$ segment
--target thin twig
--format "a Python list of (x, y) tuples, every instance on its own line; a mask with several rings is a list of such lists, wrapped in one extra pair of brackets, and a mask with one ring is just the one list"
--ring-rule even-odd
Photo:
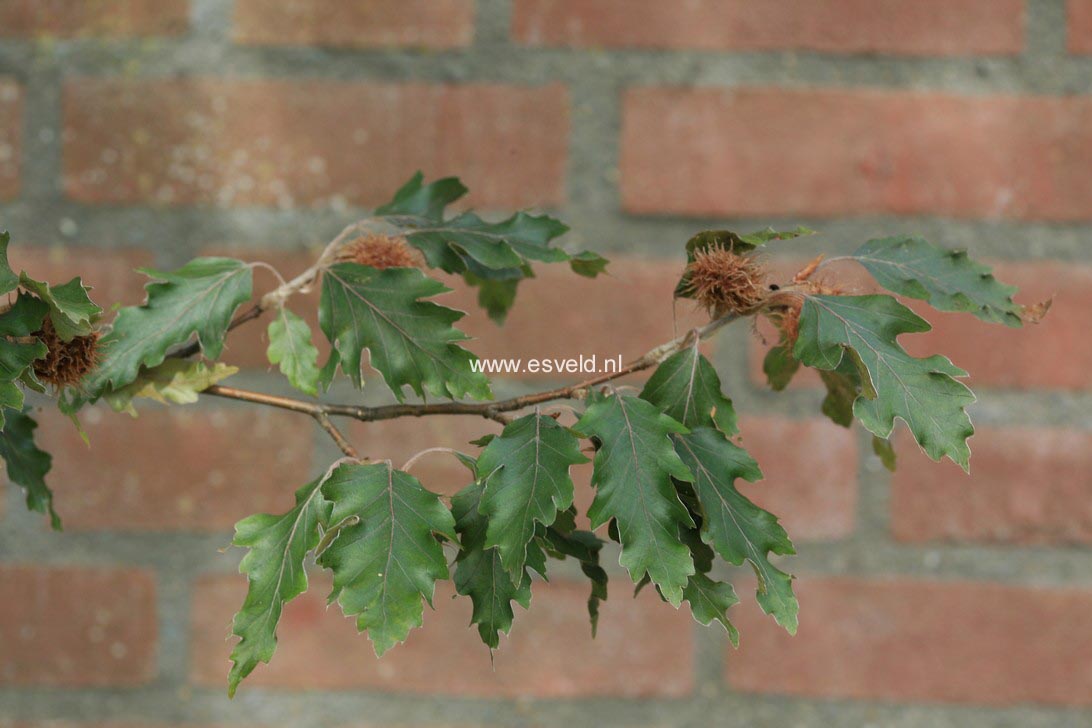
[(330, 419), (328, 414), (323, 411), (313, 415), (316, 420), (319, 424), (330, 436), (346, 456), (359, 460), (361, 459), (357, 451), (333, 423)]
[(710, 337), (723, 327), (741, 317), (735, 314), (729, 314), (655, 348), (614, 372), (604, 373), (578, 383), (554, 389), (492, 402), (444, 402), (429, 404), (397, 404), (371, 407), (359, 405), (318, 403), (219, 385), (214, 385), (204, 390), (206, 394), (271, 406), (307, 414), (317, 419), (321, 416), (339, 416), (365, 421), (377, 421), (408, 417), (418, 417), (436, 415), (468, 415), (479, 416), (505, 424), (511, 420), (503, 414), (546, 402), (562, 399), (582, 398), (590, 389), (630, 374), (656, 366), (675, 353), (700, 340)]

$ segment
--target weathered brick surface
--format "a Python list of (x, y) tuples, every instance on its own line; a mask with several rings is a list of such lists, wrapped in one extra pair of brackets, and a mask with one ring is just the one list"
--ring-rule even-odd
[(314, 425), (309, 419), (284, 411), (240, 409), (208, 410), (175, 406), (168, 409), (152, 403), (135, 419), (102, 406), (80, 413), (92, 447), (85, 446), (72, 424), (60, 414), (49, 413), (42, 418), (40, 441), (54, 456), (54, 468), (49, 477), (65, 527), (71, 530), (164, 531), (229, 531), (237, 520), (256, 512), (283, 512), (293, 505), (293, 492), (307, 481), (310, 471)]
[(371, 0), (365, 3), (333, 3), (326, 0), (238, 0), (235, 5), (234, 37), (239, 43), (265, 45), (309, 45), (372, 48), (411, 47), (442, 49), (468, 46), (473, 40), (475, 0)]
[(737, 481), (737, 486), (748, 498), (777, 515), (791, 537), (798, 540), (832, 540), (849, 536), (854, 529), (857, 498), (857, 448), (854, 433), (818, 418), (797, 421), (775, 417), (744, 417), (741, 422), (741, 443), (758, 462), (766, 478), (755, 484)]
[(900, 468), (894, 476), (891, 509), (892, 527), (897, 539), (914, 542), (938, 540), (1030, 544), (1086, 544), (1092, 542), (1092, 433), (1056, 428), (1035, 429), (1030, 427), (996, 428), (980, 428), (971, 442), (973, 456), (970, 477), (952, 463), (934, 464), (912, 452), (917, 448), (908, 436), (900, 438), (900, 448), (916, 459), (911, 467)]
[(857, 215), (879, 213), (1071, 221), (1092, 219), (1092, 169), (1083, 162), (1092, 152), (1092, 100), (1086, 97), (967, 96), (880, 90), (745, 88), (728, 90), (647, 87), (628, 90), (624, 100), (621, 163), (623, 205), (629, 212), (710, 215)]
[(1079, 706), (1092, 704), (1092, 675), (1087, 666), (1092, 648), (1092, 591), (890, 578), (819, 577), (804, 574), (795, 583), (803, 609), (799, 633), (792, 638), (750, 604), (737, 609), (736, 621), (744, 636), (739, 651), (726, 655), (728, 685), (739, 691), (815, 697), (907, 702), (918, 701), (1008, 705), (1027, 703)]
[(372, 205), (383, 201), (417, 169), (427, 169), (431, 178), (458, 173), (474, 191), (471, 201), (479, 206), (502, 208), (563, 203), (569, 110), (568, 91), (558, 84), (530, 87), (478, 84), (457, 85), (356, 83), (321, 80), (126, 80), (79, 78), (65, 86), (65, 190), (75, 200), (90, 203), (140, 202), (164, 205), (191, 204), (305, 206), (343, 202)]
[(0, 200), (16, 197), (19, 193), (22, 148), (23, 110), (23, 93), (21, 87), (12, 79), (0, 77)]
[[(378, 661), (365, 636), (355, 634), (354, 625), (324, 603), (330, 584), (317, 578), (310, 591), (287, 606), (280, 627), (277, 659), (268, 666), (259, 666), (247, 684), (290, 689), (358, 690), (486, 697), (571, 698), (599, 695), (634, 697), (681, 697), (690, 693), (694, 684), (692, 621), (686, 610), (675, 611), (647, 589), (635, 602), (625, 598), (605, 604), (596, 639), (591, 638), (586, 609), (587, 583), (559, 580), (535, 584), (531, 611), (517, 610), (514, 632), (494, 654), (495, 669), (475, 629), (469, 628), (469, 599), (452, 600), (450, 585), (438, 586), (434, 612), (426, 608), (425, 625)], [(245, 591), (245, 580), (238, 576), (220, 576), (201, 579), (194, 594), (191, 680), (200, 686), (223, 686), (231, 647), (223, 638)]]
[(0, 624), (0, 685), (11, 686), (119, 687), (146, 684), (155, 677), (157, 629), (155, 610), (155, 582), (150, 572), (134, 569), (105, 569), (82, 567), (43, 567), (6, 564), (0, 566)]
[(760, 4), (743, 0), (694, 0), (684, 3), (667, 3), (655, 0), (516, 0), (512, 32), (520, 42), (530, 45), (593, 47), (624, 47), (723, 50), (774, 50), (795, 49), (834, 53), (883, 53), (919, 56), (941, 56), (1015, 54), (1023, 48), (1023, 3), (1017, 0), (918, 0), (910, 3), (893, 0), (764, 0)]
[(72, 37), (128, 37), (144, 35), (175, 35), (183, 32), (188, 28), (189, 0), (3, 0), (0, 4), (0, 36), (29, 37), (51, 36)]
[(1070, 52), (1078, 54), (1087, 54), (1092, 53), (1092, 3), (1088, 0), (1067, 0), (1068, 46)]

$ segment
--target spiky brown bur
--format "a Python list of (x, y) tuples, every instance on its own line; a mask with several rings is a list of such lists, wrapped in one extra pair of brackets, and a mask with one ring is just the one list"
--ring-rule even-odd
[(66, 386), (76, 386), (96, 365), (98, 354), (98, 334), (94, 333), (84, 336), (78, 336), (66, 342), (57, 333), (49, 317), (46, 317), (40, 330), (33, 334), (47, 346), (47, 355), (33, 362), (33, 370), (38, 379), (59, 389)]
[(338, 251), (337, 258), (338, 262), (352, 262), (380, 269), (396, 267), (404, 267), (425, 268), (426, 262), (420, 251), (410, 245), (404, 236), (392, 236), (380, 234), (369, 234), (357, 238), (344, 244)]
[(693, 261), (687, 265), (688, 283), (687, 294), (697, 300), (714, 319), (730, 314), (747, 314), (758, 310), (767, 299), (770, 290), (765, 286), (766, 270), (754, 256), (739, 255), (720, 245), (716, 245), (695, 252)]

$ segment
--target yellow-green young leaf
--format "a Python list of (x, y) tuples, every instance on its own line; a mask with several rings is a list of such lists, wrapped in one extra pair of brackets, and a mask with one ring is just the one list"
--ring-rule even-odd
[(965, 251), (944, 249), (918, 237), (902, 236), (869, 240), (849, 257), (862, 264), (882, 286), (897, 294), (926, 301), (941, 311), (968, 312), (985, 321), (1017, 327), (1022, 326), (1025, 308), (1011, 300), (1017, 289), (997, 281), (989, 268), (970, 259)]
[(231, 654), (232, 667), (229, 674), (228, 694), (233, 697), (239, 684), (261, 662), (269, 663), (277, 644), (276, 630), (284, 604), (306, 591), (308, 584), (304, 563), (306, 555), (319, 544), (319, 523), (329, 523), (329, 504), (325, 503), (320, 492), (321, 480), (315, 480), (296, 491), (296, 506), (283, 515), (256, 514), (236, 523), (233, 545), (250, 549), (240, 563), (239, 571), (248, 577), (248, 590), (243, 604), (233, 621), (232, 634), (240, 637)]
[(574, 429), (599, 440), (599, 447), (594, 460), (593, 484), (596, 488), (596, 495), (588, 513), (593, 529), (615, 519), (622, 550), (620, 561), (637, 583), (647, 574), (670, 603), (677, 607), (683, 599), (683, 591), (695, 569), (689, 550), (680, 540), (680, 527), (693, 527), (694, 522), (676, 492), (671, 478), (691, 482), (694, 477), (674, 451), (669, 435), (684, 432), (688, 429), (643, 399), (624, 395), (603, 396), (593, 393), (589, 399), (589, 406)]
[(711, 363), (700, 353), (696, 345), (677, 352), (660, 364), (641, 392), (641, 397), (655, 405), (665, 413), (688, 428), (714, 426), (731, 435), (738, 432), (735, 412), (731, 400), (723, 395), (719, 377)]
[[(471, 598), (473, 605), (471, 623), (477, 625), (479, 634), (484, 643), (492, 649), (499, 646), (499, 635), (510, 631), (514, 617), (512, 602), (516, 602), (525, 609), (529, 607), (531, 596), (531, 578), (525, 567), (516, 582), (502, 565), (497, 548), (485, 548), (487, 519), (478, 511), (483, 489), (480, 483), (475, 483), (462, 490), (452, 498), (452, 511), (456, 521), (455, 527), (460, 540), (460, 550), (455, 562), (453, 579), (457, 593)], [(532, 562), (539, 562), (538, 569), (545, 570), (542, 551), (533, 545), (528, 556)]]
[(134, 398), (148, 398), (164, 404), (190, 404), (198, 401), (199, 392), (238, 372), (238, 368), (221, 363), (215, 363), (210, 366), (200, 361), (170, 359), (156, 367), (142, 370), (135, 381), (118, 390), (105, 393), (103, 398), (115, 412), (125, 412), (136, 418), (137, 412), (132, 403)]
[(720, 622), (728, 633), (730, 640), (735, 647), (739, 645), (739, 632), (728, 618), (727, 610), (739, 602), (734, 589), (730, 584), (713, 580), (704, 574), (698, 573), (692, 575), (684, 591), (684, 598), (690, 605), (693, 618), (701, 624), (707, 626), (716, 621)]
[(101, 360), (98, 366), (85, 380), (85, 387), (93, 399), (97, 399), (109, 388), (117, 389), (135, 381), (142, 366), (153, 367), (163, 362), (170, 347), (186, 343), (195, 333), (207, 359), (217, 359), (223, 349), (225, 336), (236, 308), (251, 297), (252, 269), (240, 261), (224, 258), (197, 258), (174, 272), (141, 271), (160, 282), (147, 284), (147, 302), (142, 306), (121, 308), (108, 334), (100, 340)]
[(462, 313), (422, 299), (449, 291), (447, 287), (412, 268), (392, 268), (381, 270), (353, 263), (340, 263), (324, 272), (319, 313), (320, 326), (338, 353), (341, 367), (358, 387), (362, 387), (361, 356), (364, 349), (369, 349), (371, 365), (376, 368), (399, 400), (404, 396), (403, 387), (408, 386), (420, 396), (489, 398), (491, 394), (487, 378), (481, 373), (472, 371), (471, 364), (477, 357), (455, 343), (469, 338), (450, 325), (463, 317)]
[(535, 534), (536, 524), (547, 526), (553, 524), (559, 512), (569, 508), (573, 501), (574, 487), (569, 472), (570, 466), (588, 461), (581, 452), (578, 439), (568, 430), (551, 417), (533, 413), (516, 420), (506, 426), (500, 436), (493, 438), (478, 457), (477, 474), (484, 487), (479, 510), (488, 520), (486, 548), (498, 548), (503, 566), (514, 580), (522, 574), (528, 546)]
[(394, 469), (388, 462), (368, 465), (342, 465), (335, 469), (322, 487), (323, 496), (332, 503), (331, 522), (342, 523), (355, 516), (360, 522), (342, 528), (334, 541), (319, 557), (319, 564), (333, 572), (333, 589), (329, 601), (337, 600), (346, 616), (356, 616), (358, 630), (367, 632), (377, 655), (381, 655), (397, 643), (404, 641), (412, 629), (422, 624), (424, 599), (431, 605), (436, 580), (448, 578), (448, 569), (438, 535), (457, 543), (454, 519), (437, 495), (428, 491), (411, 475)]
[(303, 319), (282, 305), (268, 327), (269, 346), (267, 352), (268, 359), (272, 364), (279, 365), (280, 370), (294, 387), (310, 395), (317, 395), (320, 372), (318, 365), (319, 352), (312, 342), (311, 329)]
[(800, 362), (794, 358), (786, 345), (782, 344), (770, 349), (764, 359), (763, 368), (770, 388), (775, 391), (782, 391), (786, 389), (800, 367)]
[(723, 558), (737, 566), (748, 560), (754, 569), (758, 583), (757, 600), (764, 611), (791, 633), (795, 633), (798, 622), (798, 604), (792, 590), (792, 576), (775, 567), (769, 560), (769, 554), (790, 555), (795, 553), (792, 543), (774, 515), (755, 505), (736, 489), (735, 480), (739, 477), (753, 483), (762, 477), (757, 464), (743, 449), (728, 441), (722, 433), (710, 428), (699, 428), (690, 433), (674, 436), (675, 448), (682, 460), (694, 473), (694, 488), (702, 513), (701, 538)]
[(28, 509), (48, 515), (53, 530), (61, 530), (61, 521), (54, 509), (52, 493), (45, 482), (45, 477), (51, 467), (52, 457), (37, 447), (34, 441), (34, 431), (37, 427), (36, 421), (19, 409), (4, 408), (3, 413), (3, 429), (0, 433), (0, 457), (4, 461), (9, 481), (24, 489)]
[(822, 370), (837, 370), (847, 356), (854, 356), (864, 392), (854, 400), (853, 413), (871, 433), (885, 439), (890, 437), (896, 416), (905, 421), (921, 447), (934, 461), (946, 456), (967, 470), (970, 451), (966, 441), (974, 431), (964, 407), (976, 401), (973, 393), (953, 377), (964, 377), (967, 373), (940, 355), (919, 359), (908, 354), (897, 341), (899, 334), (929, 331), (929, 324), (890, 296), (873, 295), (869, 296), (808, 296), (804, 302), (794, 354), (803, 364)]
[(89, 288), (84, 285), (78, 276), (62, 286), (51, 286), (47, 283), (34, 280), (24, 272), (20, 275), (20, 282), (23, 287), (36, 295), (48, 305), (50, 319), (59, 337), (64, 341), (69, 341), (75, 337), (89, 335), (102, 312), (102, 308), (92, 302), (88, 294)]
[[(34, 361), (46, 355), (48, 350), (41, 341), (30, 337), (39, 330), (48, 311), (48, 307), (40, 300), (21, 292), (9, 309), (0, 314), (0, 407), (21, 411), (24, 401), (23, 389), (17, 383), (21, 381), (33, 386), (37, 381), (30, 367)], [(0, 428), (4, 422), (3, 409), (0, 409)]]

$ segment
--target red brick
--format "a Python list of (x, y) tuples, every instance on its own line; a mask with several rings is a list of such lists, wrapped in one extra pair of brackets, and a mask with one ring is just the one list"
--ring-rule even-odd
[(769, 50), (792, 49), (834, 53), (885, 53), (915, 56), (945, 56), (1019, 53), (1023, 46), (1023, 3), (1019, 0), (917, 0), (911, 3), (894, 0), (765, 0), (759, 4), (745, 0), (694, 0), (684, 3), (666, 3), (654, 0), (516, 0), (512, 32), (520, 42), (535, 46), (628, 47), (714, 50)]
[(490, 84), (449, 85), (358, 83), (318, 80), (241, 80), (185, 79), (128, 80), (83, 78), (67, 82), (64, 93), (65, 124), (64, 155), (65, 189), (74, 200), (90, 203), (144, 202), (168, 205), (186, 204), (318, 206), (339, 202), (372, 205), (389, 199), (394, 190), (420, 168), (432, 178), (458, 173), (473, 191), (471, 201), (479, 206), (502, 208), (563, 203), (569, 123), (568, 91), (561, 85), (531, 87)]
[[(590, 279), (573, 274), (565, 265), (540, 265), (535, 267), (536, 278), (520, 283), (515, 305), (503, 327), (499, 327), (487, 319), (476, 303), (476, 293), (455, 282), (448, 283), (457, 291), (437, 302), (469, 312), (468, 318), (457, 326), (477, 339), (468, 343), (468, 347), (481, 357), (561, 359), (595, 355), (598, 363), (621, 356), (624, 363), (708, 320), (696, 312), (690, 302), (680, 302), (673, 313), (672, 293), (682, 271), (683, 260), (665, 262), (618, 257), (612, 259), (608, 276)], [(527, 373), (522, 378), (571, 382), (587, 378), (587, 374)]]
[(0, 600), (0, 684), (23, 686), (132, 686), (147, 683), (155, 677), (157, 629), (154, 577), (148, 571), (129, 569), (46, 568), (9, 566), (0, 567), (0, 592), (11, 597)]
[(970, 373), (969, 386), (1021, 389), (1085, 390), (1092, 386), (1092, 343), (1087, 336), (1087, 313), (1092, 307), (1092, 266), (1051, 261), (1039, 263), (1005, 263), (994, 266), (998, 279), (1021, 288), (1017, 300), (1029, 305), (1054, 296), (1054, 304), (1048, 316), (1039, 324), (1016, 329), (986, 324), (968, 315), (938, 313), (919, 302), (911, 306), (932, 324), (935, 329), (927, 334), (903, 337), (902, 342), (909, 352), (919, 356), (942, 353)]
[(144, 286), (150, 279), (134, 269), (154, 264), (151, 251), (139, 249), (100, 249), (26, 245), (14, 238), (9, 251), (9, 262), (15, 271), (25, 271), (33, 277), (55, 284), (65, 283), (78, 275), (92, 289), (90, 297), (108, 313), (114, 304), (140, 305), (145, 297)]
[[(935, 540), (1058, 545), (1092, 543), (1092, 433), (1052, 428), (980, 428), (972, 441), (971, 477), (950, 463), (937, 464), (921, 459), (911, 467), (900, 468), (894, 476), (891, 512), (893, 531), (899, 540), (914, 542)], [(915, 447), (909, 437), (900, 437), (900, 447), (909, 450)]]
[(844, 698), (907, 702), (928, 701), (1006, 705), (1026, 703), (1092, 705), (1092, 677), (1087, 656), (1092, 653), (1092, 591), (901, 579), (826, 578), (802, 576), (795, 582), (802, 608), (799, 634), (790, 637), (750, 603), (736, 610), (736, 622), (743, 636), (740, 651), (728, 655), (728, 683), (741, 691), (825, 698)]
[(306, 416), (256, 407), (212, 411), (176, 405), (167, 410), (151, 402), (136, 419), (101, 406), (84, 411), (80, 417), (90, 439), (90, 448), (84, 445), (72, 424), (60, 415), (51, 413), (44, 418), (40, 436), (44, 448), (54, 454), (54, 468), (50, 476), (57, 508), (68, 530), (171, 531), (229, 531), (237, 520), (257, 512), (282, 512), (292, 507), (294, 491), (306, 483), (310, 475), (314, 425)]
[(319, 0), (237, 0), (235, 8), (235, 40), (243, 44), (264, 45), (311, 45), (368, 48), (415, 47), (438, 49), (465, 47), (472, 42), (474, 30), (474, 0), (372, 0), (366, 3), (332, 3)]
[(14, 81), (0, 77), (0, 200), (9, 199), (18, 196), (20, 189), (20, 174), (22, 150), (21, 143), (22, 137), (23, 96), (21, 87)]
[(84, 36), (124, 37), (144, 35), (176, 35), (185, 32), (189, 24), (189, 0), (96, 0), (92, 3), (85, 0), (3, 0), (0, 4), (0, 36), (28, 37), (45, 36), (79, 37)]
[(823, 419), (797, 421), (774, 417), (744, 417), (741, 422), (742, 444), (759, 464), (765, 476), (764, 480), (754, 484), (738, 481), (737, 486), (746, 496), (778, 516), (791, 538), (798, 540), (830, 540), (850, 536), (854, 528), (858, 489), (856, 440), (852, 432)]
[(804, 215), (927, 214), (966, 218), (1075, 221), (1092, 219), (1092, 171), (1084, 161), (1092, 155), (1092, 97), (991, 97), (880, 90), (742, 88), (734, 89), (639, 88), (625, 94), (620, 181), (624, 206), (630, 212), (705, 215)]
[(1092, 0), (1067, 0), (1068, 48), (1071, 53), (1080, 54), (1092, 54)]
[[(587, 584), (556, 579), (549, 584), (536, 582), (530, 611), (517, 608), (513, 636), (501, 642), (492, 667), (489, 653), (470, 624), (469, 598), (451, 599), (452, 589), (445, 583), (437, 588), (435, 613), (426, 608), (424, 628), (412, 632), (408, 640), (377, 660), (365, 635), (356, 635), (353, 623), (325, 604), (328, 581), (317, 578), (310, 591), (287, 606), (279, 630), (278, 650), (269, 666), (260, 666), (245, 684), (300, 690), (379, 690), (387, 692), (493, 697), (570, 698), (594, 696), (679, 697), (689, 694), (694, 685), (691, 618), (685, 609), (675, 611), (648, 589), (636, 600), (616, 598), (604, 605), (596, 640), (591, 637), (586, 610)], [(223, 639), (245, 592), (245, 580), (239, 576), (206, 578), (198, 582), (193, 603), (191, 680), (202, 686), (224, 686), (231, 644)]]

